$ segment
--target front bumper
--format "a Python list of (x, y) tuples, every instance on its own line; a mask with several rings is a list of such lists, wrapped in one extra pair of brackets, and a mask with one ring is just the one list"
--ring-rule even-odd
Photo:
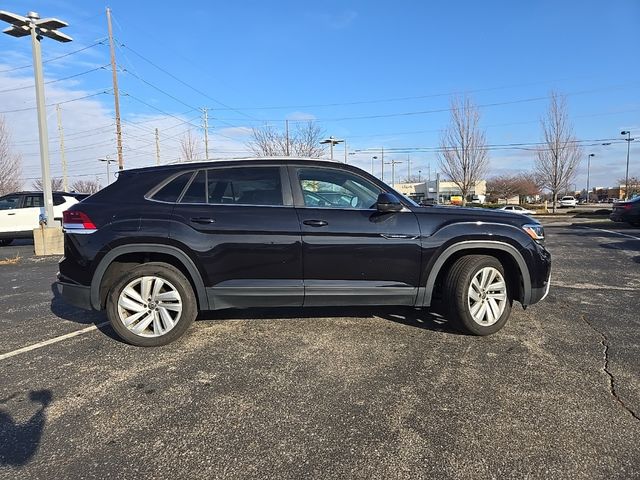
[(74, 284), (61, 281), (55, 282), (57, 291), (65, 302), (82, 309), (88, 310), (92, 310), (90, 294), (90, 287), (77, 284)]

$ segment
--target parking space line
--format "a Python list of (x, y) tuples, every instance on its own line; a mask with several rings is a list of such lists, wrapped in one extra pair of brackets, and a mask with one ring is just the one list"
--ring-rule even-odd
[(104, 322), (63, 335), (28, 346), (9, 352), (0, 355), (0, 361), (14, 356), (19, 354), (24, 353), (53, 344), (54, 344), (73, 337), (88, 333), (108, 324), (110, 322)]
[(583, 226), (583, 228), (600, 231), (612, 234), (614, 234), (634, 239), (639, 240), (640, 240), (640, 237), (638, 237), (631, 235), (619, 232), (599, 228)]

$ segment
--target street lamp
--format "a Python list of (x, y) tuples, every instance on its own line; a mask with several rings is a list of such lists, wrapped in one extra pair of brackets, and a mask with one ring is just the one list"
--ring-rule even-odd
[(422, 182), (421, 181), (421, 170), (418, 170), (418, 183)]
[(340, 143), (344, 143), (344, 140), (340, 140), (335, 138), (332, 136), (328, 137), (330, 138), (321, 141), (320, 144), (330, 144), (330, 157), (332, 161), (334, 158), (333, 154), (334, 146)]
[(97, 159), (102, 162), (106, 162), (107, 172), (107, 185), (110, 185), (110, 173), (109, 164), (112, 163), (116, 163), (118, 162), (114, 159), (110, 159), (108, 156), (105, 158), (103, 158)]
[(627, 135), (627, 138), (625, 139), (628, 143), (626, 164), (625, 187), (625, 200), (628, 200), (629, 196), (628, 195), (628, 189), (629, 191), (628, 184), (629, 167), (630, 147), (630, 142), (634, 140), (635, 139), (630, 137), (631, 133), (630, 131), (623, 131), (622, 130), (621, 135)]
[(373, 176), (374, 172), (374, 160), (376, 160), (379, 158), (376, 156), (372, 156), (371, 165), (371, 173)]
[(15, 37), (31, 36), (32, 42), (32, 51), (35, 82), (39, 136), (43, 193), (46, 222), (53, 224), (53, 202), (51, 186), (46, 113), (40, 41), (45, 37), (61, 42), (73, 41), (71, 37), (57, 31), (57, 29), (68, 26), (68, 24), (55, 18), (40, 19), (39, 13), (33, 12), (28, 12), (26, 17), (5, 11), (0, 10), (0, 19), (13, 25), (2, 32)]
[(588, 163), (587, 174), (586, 193), (586, 202), (584, 203), (588, 204), (589, 202), (590, 195), (589, 190), (589, 182), (590, 176), (589, 178), (590, 170), (590, 162), (591, 158), (595, 156), (595, 154), (591, 153), (588, 156)]

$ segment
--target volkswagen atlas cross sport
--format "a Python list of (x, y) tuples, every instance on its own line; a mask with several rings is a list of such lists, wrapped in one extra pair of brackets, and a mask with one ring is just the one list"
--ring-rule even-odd
[(65, 245), (56, 286), (66, 301), (84, 309), (105, 310), (115, 332), (126, 341), (139, 346), (159, 346), (177, 339), (190, 327), (198, 312), (225, 308), (380, 305), (428, 307), (439, 301), (448, 320), (467, 333), (484, 336), (496, 332), (508, 321), (514, 299), (525, 307), (543, 299), (549, 291), (550, 255), (544, 245), (544, 230), (537, 221), (522, 215), (488, 210), (438, 206), (419, 206), (371, 175), (354, 166), (322, 160), (279, 158), (186, 163), (122, 171), (116, 182), (64, 212)]

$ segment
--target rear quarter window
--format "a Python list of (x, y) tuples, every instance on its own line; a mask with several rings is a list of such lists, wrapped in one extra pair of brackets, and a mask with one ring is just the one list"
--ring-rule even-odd
[(175, 203), (179, 199), (182, 192), (194, 173), (191, 170), (190, 172), (186, 172), (178, 176), (165, 185), (152, 196), (153, 199), (159, 201)]

